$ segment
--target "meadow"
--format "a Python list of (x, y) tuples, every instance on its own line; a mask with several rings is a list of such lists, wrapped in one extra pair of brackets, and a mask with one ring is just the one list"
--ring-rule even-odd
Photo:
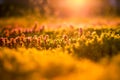
[(80, 19), (76, 24), (66, 23), (64, 21), (58, 22), (54, 21), (50, 22), (42, 20), (36, 22), (35, 19), (29, 20), (28, 21), (23, 19), (16, 19), (16, 21), (14, 21), (15, 19), (8, 20), (8, 22), (5, 18), (5, 20), (0, 20), (1, 27), (0, 30), (0, 80), (120, 80), (120, 75), (119, 77), (120, 71), (120, 26), (119, 19), (114, 19), (109, 22), (109, 20), (100, 19), (96, 20), (97, 19), (93, 20), (88, 19), (83, 22), (79, 23)]

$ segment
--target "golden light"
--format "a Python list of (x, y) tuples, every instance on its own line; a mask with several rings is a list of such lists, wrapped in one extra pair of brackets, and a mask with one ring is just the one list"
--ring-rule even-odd
[(66, 0), (65, 2), (67, 10), (67, 11), (69, 14), (67, 15), (74, 17), (72, 16), (77, 16), (85, 14), (86, 13), (82, 13), (86, 11), (82, 11), (87, 9), (84, 9), (87, 7), (88, 9), (89, 4), (88, 6), (90, 0)]
[(77, 9), (81, 7), (84, 7), (87, 2), (87, 0), (66, 0), (65, 3), (69, 8), (73, 9)]
[(56, 12), (58, 12), (60, 16), (75, 17), (82, 16), (86, 16), (90, 15), (98, 9), (100, 5), (100, 0), (99, 1), (95, 0), (49, 0), (50, 5), (54, 8), (55, 8)]

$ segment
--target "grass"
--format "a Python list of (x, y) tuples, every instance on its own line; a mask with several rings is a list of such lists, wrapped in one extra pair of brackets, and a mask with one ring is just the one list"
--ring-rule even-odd
[[(1, 25), (0, 32), (0, 74), (1, 80), (89, 80), (87, 79), (94, 80), (120, 80), (119, 73), (120, 75), (120, 53), (120, 30), (119, 23), (118, 19), (113, 19), (116, 21), (113, 21), (109, 22), (108, 20), (96, 19), (92, 21), (87, 19), (85, 20), (80, 24), (77, 22), (73, 24), (71, 22), (73, 21), (62, 21), (58, 20), (59, 22), (55, 21), (51, 19), (47, 21), (41, 20), (38, 18), (32, 18), (28, 17), (26, 18), (17, 18), (1, 19), (0, 22)], [(12, 27), (8, 27), (8, 25), (12, 25)], [(15, 27), (17, 26), (15, 24), (19, 25), (19, 27)], [(50, 22), (52, 21), (53, 23)]]
[[(74, 58), (68, 54), (64, 52), (64, 54), (61, 50), (47, 51), (39, 51), (33, 48), (31, 49), (20, 48), (17, 50), (13, 49), (3, 48), (1, 51), (0, 62), (1, 60), (0, 71), (1, 79), (4, 80), (14, 80), (12, 79), (19, 80), (45, 80), (43, 79), (52, 80), (75, 80), (73, 79), (80, 80), (80, 79), (85, 80), (91, 79), (94, 80), (120, 80), (119, 73), (120, 68), (119, 70), (120, 55), (117, 55), (112, 58), (110, 60), (107, 58), (101, 59), (101, 61), (96, 63), (88, 59), (84, 59), (78, 60)], [(55, 53), (58, 52), (60, 53)]]

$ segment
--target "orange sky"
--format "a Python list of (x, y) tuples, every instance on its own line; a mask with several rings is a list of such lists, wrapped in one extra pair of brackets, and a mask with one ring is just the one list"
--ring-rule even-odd
[(59, 12), (57, 13), (61, 16), (73, 17), (74, 15), (74, 17), (83, 16), (88, 16), (94, 13), (100, 5), (100, 1), (96, 0), (49, 0), (49, 2), (52, 6), (53, 7), (55, 8), (56, 12)]

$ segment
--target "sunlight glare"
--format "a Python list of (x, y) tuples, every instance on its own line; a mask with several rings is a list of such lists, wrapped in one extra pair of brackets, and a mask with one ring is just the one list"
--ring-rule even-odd
[(81, 7), (84, 7), (87, 2), (86, 0), (66, 0), (65, 2), (68, 6), (69, 8), (73, 9), (77, 9)]
[(55, 9), (58, 14), (59, 12), (59, 16), (62, 17), (76, 17), (87, 16), (91, 16), (91, 14), (95, 13), (95, 10), (96, 12), (99, 8), (101, 4), (100, 5), (100, 1), (92, 0), (59, 0), (55, 1), (57, 0), (51, 0), (53, 1), (50, 0), (49, 2), (51, 6)]

